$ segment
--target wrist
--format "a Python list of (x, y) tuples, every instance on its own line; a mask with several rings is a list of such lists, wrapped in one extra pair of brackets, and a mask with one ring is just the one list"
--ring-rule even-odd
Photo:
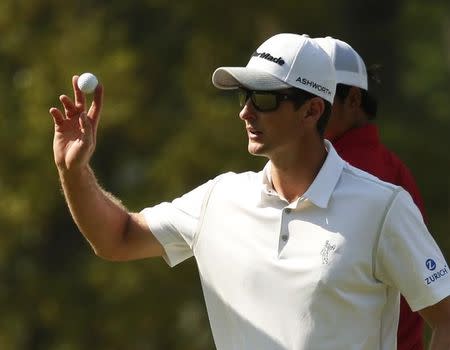
[(79, 180), (81, 179), (92, 172), (89, 166), (87, 165), (83, 165), (85, 166), (67, 168), (65, 167), (57, 167), (59, 176), (62, 182), (72, 181), (75, 180)]

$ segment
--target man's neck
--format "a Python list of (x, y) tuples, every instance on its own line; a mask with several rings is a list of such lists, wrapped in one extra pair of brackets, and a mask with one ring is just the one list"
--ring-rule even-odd
[(284, 198), (290, 203), (294, 201), (305, 193), (312, 183), (320, 170), (327, 156), (327, 152), (322, 140), (319, 141), (322, 143), (313, 147), (303, 148), (308, 152), (302, 151), (295, 155), (291, 155), (287, 157), (275, 157), (271, 158), (272, 165), (271, 172), (272, 184), (277, 193)]

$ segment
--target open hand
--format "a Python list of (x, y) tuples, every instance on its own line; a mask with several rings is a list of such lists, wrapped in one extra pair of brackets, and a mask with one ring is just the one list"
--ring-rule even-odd
[(53, 118), (55, 127), (53, 147), (55, 162), (60, 171), (79, 169), (89, 164), (89, 162), (95, 149), (97, 129), (102, 106), (103, 94), (103, 87), (99, 83), (94, 93), (94, 99), (88, 111), (86, 113), (86, 98), (84, 93), (78, 88), (77, 84), (78, 76), (73, 76), (72, 81), (75, 101), (65, 95), (59, 97), (65, 112), (53, 106), (49, 111)]

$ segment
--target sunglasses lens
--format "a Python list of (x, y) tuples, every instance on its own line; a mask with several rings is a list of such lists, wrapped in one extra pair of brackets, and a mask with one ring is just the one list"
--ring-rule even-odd
[(246, 103), (248, 98), (248, 94), (247, 91), (243, 90), (244, 89), (239, 89), (238, 92), (239, 104), (242, 109), (244, 107)]
[(250, 98), (255, 109), (262, 112), (275, 110), (278, 106), (277, 95), (270, 93), (266, 92), (250, 91), (243, 89), (239, 89), (238, 92), (239, 104), (242, 109), (245, 106), (249, 98)]
[(254, 92), (252, 95), (252, 101), (254, 105), (258, 110), (263, 111), (268, 111), (273, 110), (277, 108), (277, 99), (276, 95), (272, 94)]

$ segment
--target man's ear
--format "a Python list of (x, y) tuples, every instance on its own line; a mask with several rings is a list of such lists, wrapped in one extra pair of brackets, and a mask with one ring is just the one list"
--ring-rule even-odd
[(325, 109), (325, 104), (322, 98), (316, 97), (309, 99), (309, 105), (307, 109), (307, 117), (312, 117), (316, 120), (318, 120), (322, 115)]
[(349, 90), (348, 97), (347, 95), (346, 102), (349, 108), (357, 108), (361, 107), (362, 97), (360, 89), (356, 87), (351, 87)]

